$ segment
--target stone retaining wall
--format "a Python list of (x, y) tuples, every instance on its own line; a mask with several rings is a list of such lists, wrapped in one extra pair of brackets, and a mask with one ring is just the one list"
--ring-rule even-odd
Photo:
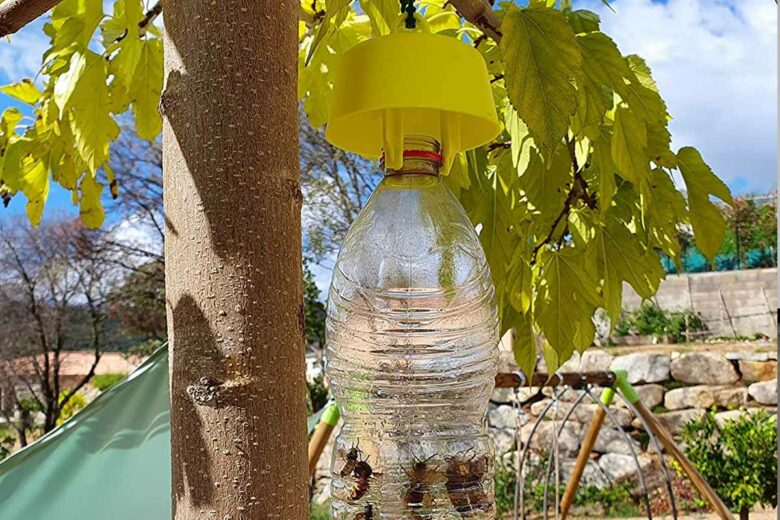
[[(777, 355), (773, 352), (735, 352), (719, 353), (705, 351), (647, 352), (613, 355), (608, 349), (589, 349), (582, 357), (571, 360), (561, 368), (561, 372), (585, 372), (624, 369), (644, 404), (654, 412), (664, 426), (677, 437), (683, 424), (715, 407), (718, 411), (716, 417), (720, 422), (762, 409), (774, 414), (777, 407)], [(633, 458), (630, 444), (638, 455), (639, 465), (645, 470), (654, 463), (653, 452), (642, 450), (643, 426), (619, 397), (611, 408), (611, 416), (604, 424), (583, 478), (584, 482), (601, 487), (622, 482), (636, 474), (637, 465)], [(488, 417), (489, 431), (496, 444), (498, 455), (511, 453), (516, 443), (515, 431), (521, 443), (527, 442), (537, 418), (547, 409), (545, 419), (557, 418), (557, 427), (582, 391), (568, 390), (561, 394), (559, 403), (549, 406), (554, 389), (522, 388), (517, 395), (510, 389), (497, 389), (493, 394)], [(560, 435), (557, 448), (561, 458), (562, 479), (567, 477), (597, 405), (587, 396), (572, 412)], [(549, 452), (552, 442), (553, 420), (541, 420), (531, 441), (531, 450), (538, 453)], [(521, 401), (535, 400), (516, 413), (515, 404), (518, 396)], [(600, 390), (596, 389), (594, 395), (599, 396)]]
[[(662, 309), (670, 311), (693, 309), (704, 317), (710, 333), (716, 336), (737, 335), (751, 336), (758, 332), (774, 337), (778, 334), (775, 312), (777, 308), (777, 268), (747, 270), (669, 275), (661, 282), (659, 292), (652, 298)], [(624, 284), (623, 299), (623, 309), (632, 310), (641, 305), (642, 300), (628, 284)]]

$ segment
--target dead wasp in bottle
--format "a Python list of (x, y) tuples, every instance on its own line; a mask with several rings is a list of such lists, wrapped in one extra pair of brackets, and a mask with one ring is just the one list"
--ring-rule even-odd
[(474, 455), (467, 459), (465, 455), (448, 458), (445, 473), (446, 480), (445, 485), (450, 501), (460, 515), (465, 518), (469, 516), (475, 511), (490, 511), (493, 507), (483, 487), (483, 479), (489, 468), (489, 457), (485, 455), (478, 458)]
[(374, 520), (373, 507), (371, 503), (365, 505), (364, 510), (356, 515), (353, 520)]
[(355, 482), (349, 496), (349, 500), (353, 501), (358, 500), (364, 496), (369, 489), (370, 485), (369, 480), (376, 474), (368, 462), (369, 456), (365, 459), (359, 459), (354, 465), (352, 471), (352, 475), (355, 480)]
[(357, 444), (353, 445), (344, 457), (346, 462), (343, 468), (341, 469), (340, 474), (341, 477), (346, 477), (352, 473), (357, 463), (360, 459), (362, 452), (359, 448), (359, 441)]
[(349, 496), (349, 500), (354, 501), (358, 500), (364, 496), (369, 489), (370, 485), (369, 480), (373, 474), (373, 470), (366, 460), (358, 460), (353, 469), (353, 475), (355, 482)]
[(415, 520), (426, 520), (430, 515), (423, 516), (420, 511), (433, 509), (434, 503), (433, 497), (431, 493), (431, 488), (437, 483), (442, 482), (444, 478), (438, 467), (430, 468), (428, 462), (433, 456), (421, 461), (415, 456), (415, 462), (411, 470), (401, 467), (409, 480), (408, 488), (404, 496), (404, 502)]

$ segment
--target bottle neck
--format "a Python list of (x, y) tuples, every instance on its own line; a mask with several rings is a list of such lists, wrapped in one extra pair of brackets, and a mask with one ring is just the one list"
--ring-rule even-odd
[(425, 175), (437, 177), (439, 176), (442, 161), (441, 148), (439, 143), (434, 139), (424, 136), (406, 136), (404, 139), (403, 165), (398, 169), (392, 169), (385, 167), (384, 172), (386, 177), (402, 175)]

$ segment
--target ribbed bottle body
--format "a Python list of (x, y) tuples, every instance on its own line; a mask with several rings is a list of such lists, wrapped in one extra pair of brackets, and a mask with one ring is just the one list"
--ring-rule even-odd
[(405, 175), (384, 178), (348, 233), (335, 266), (328, 302), (326, 372), (331, 390), (342, 411), (344, 425), (337, 439), (331, 464), (334, 519), (374, 518), (428, 520), (467, 518), (482, 519), (495, 518), (492, 481), (493, 449), (484, 427), (484, 417), (497, 369), (498, 322), (490, 274), (479, 241), (462, 207), (438, 177), (427, 175)]

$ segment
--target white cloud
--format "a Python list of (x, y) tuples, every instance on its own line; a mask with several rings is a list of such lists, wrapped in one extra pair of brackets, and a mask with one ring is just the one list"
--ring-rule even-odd
[(603, 31), (612, 36), (624, 54), (635, 53), (645, 58), (652, 69), (673, 118), (670, 127), (673, 137), (673, 147), (695, 145), (713, 169), (735, 192), (764, 191), (776, 186), (777, 130), (777, 17), (775, 4), (769, 0), (671, 0), (665, 3), (657, 3), (650, 0), (615, 0), (611, 4), (617, 13), (610, 12), (599, 0), (577, 1), (577, 7), (595, 10), (601, 17)]
[(37, 20), (10, 37), (10, 39), (0, 39), (0, 69), (6, 77), (4, 82), (15, 82), (24, 77), (34, 77), (41, 67), (43, 54), (50, 44), (48, 38), (43, 32), (43, 20)]
[(129, 217), (121, 221), (112, 231), (113, 237), (118, 243), (152, 253), (159, 254), (162, 250), (162, 243), (159, 234), (150, 223), (142, 219), (135, 217)]

